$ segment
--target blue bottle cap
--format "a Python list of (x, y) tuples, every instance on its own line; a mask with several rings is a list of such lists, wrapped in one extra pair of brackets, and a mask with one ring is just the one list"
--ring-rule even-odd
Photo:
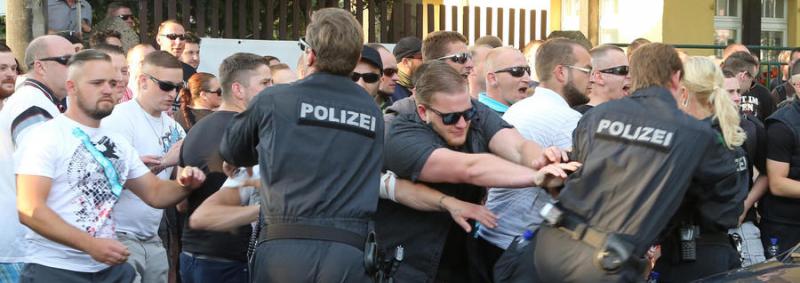
[(650, 275), (650, 278), (656, 280), (659, 278), (660, 274), (659, 272), (653, 271), (652, 271)]
[(533, 231), (529, 230), (525, 230), (523, 234), (522, 235), (523, 239), (528, 240), (532, 239), (535, 233)]
[(773, 245), (777, 245), (778, 239), (777, 237), (771, 237), (770, 239), (770, 243)]

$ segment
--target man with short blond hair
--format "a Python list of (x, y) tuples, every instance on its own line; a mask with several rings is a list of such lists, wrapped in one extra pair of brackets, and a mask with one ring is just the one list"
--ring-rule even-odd
[(437, 31), (427, 35), (423, 41), (422, 46), (422, 58), (424, 62), (436, 60), (445, 62), (452, 67), (466, 79), (473, 70), (474, 66), (471, 53), (468, 50), (466, 37), (459, 33), (454, 31)]
[(529, 96), (528, 91), (530, 80), (531, 69), (528, 65), (524, 55), (517, 49), (509, 47), (498, 47), (488, 52), (485, 65), (484, 83), (487, 92), (479, 94), (478, 101), (486, 105), (499, 114), (503, 115), (511, 105)]
[(589, 85), (587, 91), (589, 98), (589, 102), (573, 107), (582, 114), (594, 107), (598, 105), (614, 99), (619, 99), (628, 95), (630, 87), (630, 81), (628, 60), (624, 50), (614, 45), (601, 45), (594, 48), (590, 51), (592, 58), (592, 71)]

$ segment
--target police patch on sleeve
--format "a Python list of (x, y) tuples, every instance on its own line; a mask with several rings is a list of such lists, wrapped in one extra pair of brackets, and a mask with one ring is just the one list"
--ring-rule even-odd
[(652, 126), (606, 119), (601, 119), (596, 128), (595, 135), (602, 137), (616, 139), (653, 147), (664, 150), (669, 150), (672, 146), (675, 136), (675, 130), (656, 127)]
[(308, 125), (324, 127), (348, 131), (374, 138), (375, 136), (376, 123), (378, 118), (364, 110), (347, 109), (341, 106), (330, 105), (323, 102), (315, 102), (301, 101), (298, 108), (299, 114), (298, 124), (303, 125)]

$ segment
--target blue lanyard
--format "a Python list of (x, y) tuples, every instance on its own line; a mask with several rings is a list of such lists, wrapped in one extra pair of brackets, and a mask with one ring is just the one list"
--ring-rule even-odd
[(122, 191), (123, 187), (119, 182), (119, 178), (118, 174), (111, 161), (104, 156), (102, 154), (95, 146), (91, 141), (89, 136), (83, 131), (77, 127), (73, 129), (72, 134), (81, 140), (84, 147), (90, 152), (93, 157), (103, 168), (104, 174), (111, 186), (111, 190), (113, 194), (117, 197), (119, 197)]

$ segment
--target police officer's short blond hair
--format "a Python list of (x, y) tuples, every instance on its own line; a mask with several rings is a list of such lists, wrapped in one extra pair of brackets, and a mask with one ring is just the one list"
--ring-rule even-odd
[(679, 71), (682, 79), (683, 73), (684, 75), (682, 62), (676, 49), (669, 45), (661, 43), (650, 43), (640, 47), (633, 52), (630, 62), (630, 73), (632, 82), (631, 87), (631, 91), (633, 91), (653, 86), (658, 86), (667, 88), (671, 86), (672, 75)]
[(424, 63), (420, 66), (415, 74), (416, 78), (414, 82), (415, 88), (415, 99), (418, 104), (429, 106), (434, 100), (436, 95), (458, 94), (465, 93), (467, 84), (465, 79), (454, 69), (446, 63), (441, 61), (436, 60)]
[(361, 26), (351, 13), (345, 10), (337, 8), (325, 8), (314, 12), (312, 16), (311, 21), (306, 30), (306, 42), (311, 46), (312, 52), (316, 55), (315, 68), (320, 71), (340, 75), (346, 75), (350, 74), (358, 62), (360, 58), (363, 42), (363, 32)]

